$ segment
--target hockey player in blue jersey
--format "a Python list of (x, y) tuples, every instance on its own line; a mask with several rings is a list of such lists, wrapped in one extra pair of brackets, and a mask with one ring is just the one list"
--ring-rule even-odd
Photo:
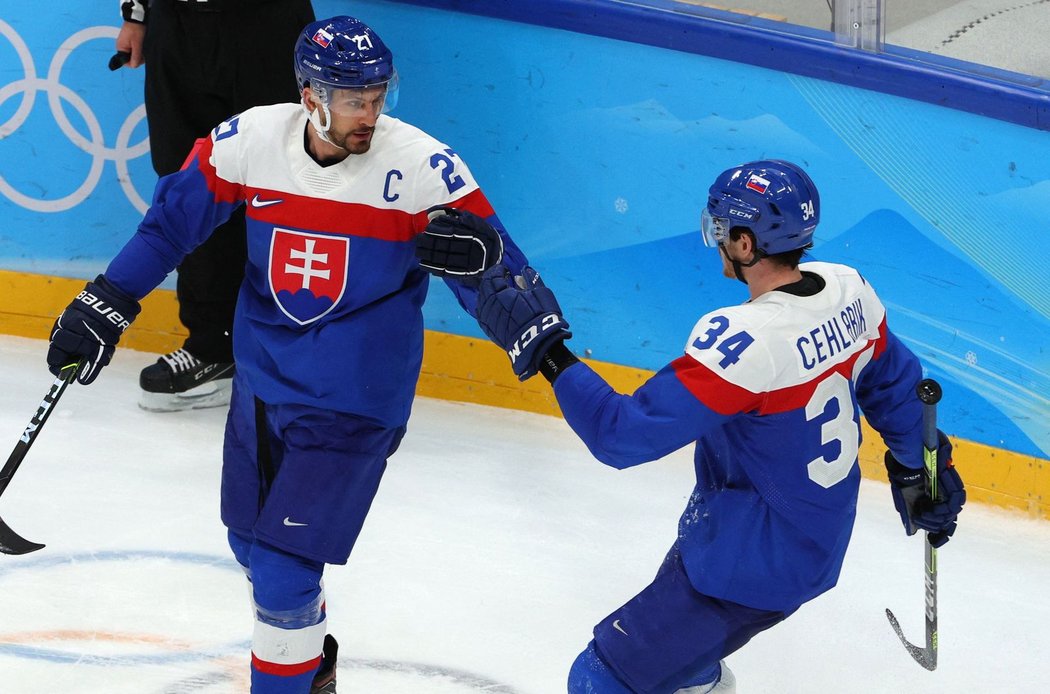
[[(499, 260), (520, 273), (526, 260), (502, 227), (464, 162), (445, 144), (386, 114), (396, 101), (398, 77), (391, 52), (371, 27), (346, 16), (311, 23), (301, 33), (293, 56), (303, 102), (253, 108), (227, 120), (197, 144), (181, 171), (162, 178), (138, 231), (98, 278), (86, 286), (55, 322), (47, 359), (52, 371), (80, 360), (79, 383), (90, 384), (109, 361), (120, 335), (139, 312), (139, 302), (240, 206), (246, 207), (248, 261), (236, 308), (234, 350), (237, 368), (224, 441), (221, 512), (233, 553), (251, 582), (255, 618), (250, 668), (254, 694), (334, 693), (335, 640), (326, 635), (326, 603), (321, 581), (324, 564), (346, 564), (392, 453), (404, 434), (423, 356), (422, 308), (430, 277), (423, 267), (443, 276), (465, 309), (473, 314), (480, 272)], [(467, 241), (448, 232), (452, 223), (475, 231)], [(455, 208), (427, 223), (440, 207)]]
[(928, 498), (923, 485), (921, 405), (915, 393), (922, 374), (919, 361), (888, 329), (884, 308), (873, 290), (852, 267), (818, 262), (800, 263), (821, 215), (817, 189), (802, 168), (784, 161), (759, 161), (725, 170), (711, 185), (701, 224), (705, 243), (720, 251), (725, 276), (747, 284), (748, 302), (713, 311), (700, 318), (686, 344), (685, 353), (655, 374), (631, 396), (619, 394), (564, 346), (571, 333), (553, 294), (530, 267), (521, 274), (496, 265), (482, 279), (477, 316), (486, 334), (509, 353), (515, 373), (523, 380), (540, 371), (551, 383), (566, 420), (600, 462), (620, 469), (654, 460), (694, 443), (697, 483), (679, 522), (679, 533), (651, 585), (596, 625), (593, 639), (570, 668), (568, 687), (573, 694), (733, 692), (735, 679), (721, 659), (835, 585), (853, 528), (859, 485), (860, 409), (884, 440), (893, 500), (909, 535), (924, 528), (935, 546), (948, 542), (965, 498), (963, 484), (951, 463), (951, 444), (942, 433), (938, 453), (938, 499)]

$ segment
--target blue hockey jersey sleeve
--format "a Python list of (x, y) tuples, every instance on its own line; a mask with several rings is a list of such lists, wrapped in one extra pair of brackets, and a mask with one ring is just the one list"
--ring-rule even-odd
[(191, 251), (204, 242), (218, 226), (224, 223), (243, 200), (240, 186), (218, 178), (210, 162), (214, 142), (212, 136), (198, 140), (186, 163), (180, 171), (161, 178), (158, 182), (151, 205), (135, 234), (111, 262), (105, 273), (107, 278), (119, 288), (137, 299), (142, 298), (163, 281)]
[(630, 396), (618, 393), (587, 365), (581, 362), (567, 369), (554, 383), (554, 390), (565, 419), (597, 459), (607, 465), (621, 469), (658, 459), (695, 441), (727, 420), (727, 416), (711, 410), (685, 388), (672, 365), (665, 366)]
[(908, 467), (922, 468), (922, 405), (916, 394), (915, 388), (922, 378), (921, 366), (917, 357), (883, 324), (881, 330), (883, 334), (872, 359), (861, 373), (857, 381), (856, 395), (862, 411), (869, 423), (880, 435), (897, 460)]

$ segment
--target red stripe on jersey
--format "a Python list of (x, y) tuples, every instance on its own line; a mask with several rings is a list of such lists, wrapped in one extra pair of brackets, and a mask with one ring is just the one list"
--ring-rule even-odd
[(780, 413), (803, 408), (811, 400), (816, 389), (823, 381), (837, 373), (851, 381), (854, 364), (864, 351), (870, 348), (871, 340), (867, 347), (856, 352), (845, 361), (834, 365), (810, 380), (797, 385), (768, 392), (765, 397), (758, 413), (763, 415)]
[(710, 409), (722, 415), (729, 415), (757, 409), (761, 401), (761, 395), (726, 381), (691, 356), (685, 355), (673, 361), (671, 365), (682, 384), (699, 400)]
[(214, 143), (210, 137), (198, 140), (191, 156), (195, 156), (198, 168), (204, 177), (208, 188), (212, 193), (216, 202), (238, 202), (244, 199), (242, 196), (243, 186), (220, 178), (211, 162), (211, 158)]
[(287, 677), (291, 677), (303, 674), (319, 667), (321, 660), (321, 656), (302, 663), (288, 664), (278, 664), (263, 660), (257, 657), (253, 652), (252, 654), (251, 665), (254, 670), (266, 674)]
[(873, 359), (879, 359), (887, 346), (887, 325), (885, 313), (882, 320), (880, 323), (878, 330), (878, 336), (875, 342), (875, 347), (873, 355)]
[(469, 211), (480, 217), (487, 218), (495, 214), (495, 211), (480, 189), (475, 189), (474, 191), (451, 203), (447, 206)]
[(359, 203), (342, 202), (294, 194), (286, 192), (252, 187), (247, 189), (246, 202), (247, 217), (274, 225), (300, 229), (311, 229), (322, 230), (326, 233), (379, 239), (387, 241), (408, 241), (424, 228), (427, 222), (426, 212), (414, 214), (398, 210), (382, 209)]
[[(253, 187), (247, 189), (246, 208), (249, 217), (272, 225), (323, 230), (327, 233), (378, 239), (388, 241), (407, 241), (423, 231), (428, 221), (426, 210), (414, 214), (398, 210), (378, 208), (359, 203), (342, 202), (297, 195), (281, 191)], [(478, 188), (448, 206), (468, 210), (482, 217), (494, 215), (493, 207)]]
[(754, 393), (722, 378), (703, 364), (687, 355), (674, 360), (671, 365), (681, 383), (701, 402), (710, 409), (722, 415), (730, 415), (746, 412), (753, 412), (764, 415), (786, 412), (802, 408), (808, 403), (817, 387), (822, 381), (836, 373), (851, 379), (854, 366), (862, 353), (874, 344), (873, 359), (878, 359), (886, 348), (886, 321), (884, 317), (878, 329), (878, 337), (844, 361), (835, 365), (804, 383), (763, 393)]

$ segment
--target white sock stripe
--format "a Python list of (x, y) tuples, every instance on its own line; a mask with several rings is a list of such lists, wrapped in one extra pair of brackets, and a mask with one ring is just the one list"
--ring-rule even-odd
[(307, 628), (288, 630), (277, 628), (258, 621), (255, 622), (252, 644), (252, 651), (256, 658), (271, 663), (282, 665), (294, 665), (307, 662), (316, 658), (322, 653), (324, 638), (327, 631), (327, 619), (318, 624)]

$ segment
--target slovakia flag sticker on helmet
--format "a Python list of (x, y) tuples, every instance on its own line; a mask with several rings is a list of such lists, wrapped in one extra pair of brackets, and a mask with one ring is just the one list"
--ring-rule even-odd
[(746, 184), (746, 188), (757, 192), (760, 194), (765, 194), (770, 184), (768, 180), (756, 174), (752, 174)]
[(322, 28), (323, 29), (318, 29), (312, 38), (313, 42), (323, 47), (328, 47), (334, 36)]

